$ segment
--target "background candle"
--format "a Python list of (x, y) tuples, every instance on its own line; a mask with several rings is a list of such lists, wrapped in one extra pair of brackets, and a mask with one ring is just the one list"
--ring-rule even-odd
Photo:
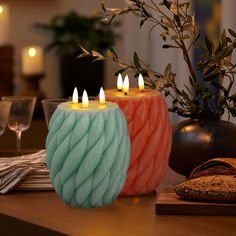
[(130, 159), (130, 143), (126, 119), (123, 113), (116, 104), (108, 102), (104, 105), (99, 105), (98, 101), (90, 101), (88, 108), (83, 108), (82, 104), (78, 104), (77, 108), (70, 102), (60, 104), (50, 120), (49, 131), (46, 142), (47, 162), (50, 172), (50, 176), (57, 193), (62, 200), (71, 205), (87, 208), (94, 207), (98, 207), (112, 203), (120, 193), (125, 182), (128, 167)]
[(4, 45), (8, 43), (9, 35), (9, 28), (10, 20), (9, 11), (9, 7), (5, 4), (0, 4), (0, 45)]
[(141, 194), (153, 191), (158, 186), (165, 175), (168, 165), (168, 160), (171, 148), (172, 138), (171, 125), (168, 116), (168, 111), (164, 100), (157, 91), (151, 90), (146, 90), (142, 93), (138, 88), (131, 88), (127, 95), (114, 89), (105, 91), (106, 99), (109, 101), (116, 102), (124, 112), (128, 123), (129, 132), (131, 140), (131, 160), (128, 172), (126, 183), (122, 191), (122, 195), (128, 195)]
[(31, 47), (27, 47), (23, 48), (22, 53), (22, 74), (25, 75), (42, 74), (43, 72), (43, 51), (41, 47), (37, 46), (33, 46)]

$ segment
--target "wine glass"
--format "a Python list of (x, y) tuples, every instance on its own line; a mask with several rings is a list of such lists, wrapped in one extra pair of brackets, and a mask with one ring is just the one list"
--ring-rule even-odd
[(8, 120), (8, 116), (10, 111), (11, 105), (11, 103), (9, 102), (4, 101), (0, 101), (0, 135), (2, 135), (5, 131)]
[(47, 126), (48, 127), (50, 120), (54, 112), (59, 104), (65, 102), (69, 101), (69, 99), (60, 98), (57, 98), (53, 99), (45, 99), (41, 101), (43, 108), (45, 118)]
[(8, 119), (8, 128), (11, 130), (16, 132), (16, 136), (17, 150), (19, 152), (21, 152), (21, 135), (23, 131), (27, 130), (30, 126), (35, 105), (36, 101), (36, 97), (18, 96), (6, 96), (1, 98), (3, 99), (1, 100), (11, 102), (11, 106), (10, 113)]

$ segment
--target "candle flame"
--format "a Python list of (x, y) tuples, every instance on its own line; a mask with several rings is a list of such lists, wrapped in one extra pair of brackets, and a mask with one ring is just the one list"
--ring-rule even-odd
[(37, 51), (34, 47), (30, 47), (28, 50), (28, 55), (33, 58), (34, 57), (36, 56), (37, 52)]
[(138, 82), (139, 88), (139, 90), (143, 92), (145, 87), (144, 84), (144, 80), (142, 74), (139, 74)]
[(126, 95), (128, 93), (129, 89), (129, 78), (127, 74), (124, 80), (123, 87), (123, 91)]
[(105, 94), (103, 89), (101, 86), (99, 96), (99, 103), (102, 105), (104, 105), (106, 101), (105, 96)]
[(123, 87), (123, 81), (122, 76), (123, 75), (119, 74), (117, 80), (117, 87), (118, 91), (122, 91)]
[(0, 14), (2, 14), (4, 9), (3, 10), (3, 6), (0, 5)]
[(72, 103), (74, 104), (78, 104), (79, 100), (78, 91), (76, 87), (75, 87), (73, 92), (72, 99)]
[(82, 106), (85, 108), (89, 107), (89, 101), (88, 96), (86, 90), (83, 91), (82, 102)]

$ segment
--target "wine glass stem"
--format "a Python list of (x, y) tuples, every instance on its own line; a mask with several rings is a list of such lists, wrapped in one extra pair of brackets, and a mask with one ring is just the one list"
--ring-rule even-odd
[(17, 150), (19, 152), (21, 152), (21, 137), (22, 131), (17, 131), (16, 134)]

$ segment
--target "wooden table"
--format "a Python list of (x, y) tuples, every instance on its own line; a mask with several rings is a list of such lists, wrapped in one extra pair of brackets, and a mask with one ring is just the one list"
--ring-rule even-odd
[[(113, 205), (97, 209), (77, 209), (66, 205), (60, 200), (54, 192), (13, 192), (6, 195), (0, 195), (0, 236), (19, 235), (24, 235), (28, 236), (35, 235), (43, 236), (48, 235), (67, 235), (90, 236), (153, 236), (170, 236), (186, 236), (205, 235), (236, 236), (236, 217), (185, 216), (155, 216), (155, 196), (143, 197), (130, 197), (128, 198), (120, 197)], [(37, 149), (44, 148), (45, 140), (47, 133), (47, 128), (44, 121), (37, 120), (32, 122), (31, 128), (27, 131), (23, 133), (23, 148)], [(15, 133), (8, 131), (0, 137), (0, 151), (4, 153), (4, 150), (15, 149)], [(167, 182), (172, 183), (176, 180), (176, 176), (169, 176)]]
[[(156, 235), (170, 236), (177, 235), (181, 236), (190, 235), (227, 236), (236, 235), (236, 217), (220, 217), (198, 216), (155, 216), (155, 196), (141, 197), (121, 197), (112, 205), (103, 208), (95, 209), (77, 209), (66, 205), (58, 199), (57, 195), (53, 192), (38, 193), (22, 192), (14, 192), (7, 195), (0, 196), (0, 235), (59, 235), (59, 232), (67, 235), (92, 236), (134, 236), (147, 236)], [(36, 225), (29, 224), (25, 222), (36, 224)], [(16, 227), (18, 233), (16, 234)], [(47, 229), (40, 227), (46, 227)]]

